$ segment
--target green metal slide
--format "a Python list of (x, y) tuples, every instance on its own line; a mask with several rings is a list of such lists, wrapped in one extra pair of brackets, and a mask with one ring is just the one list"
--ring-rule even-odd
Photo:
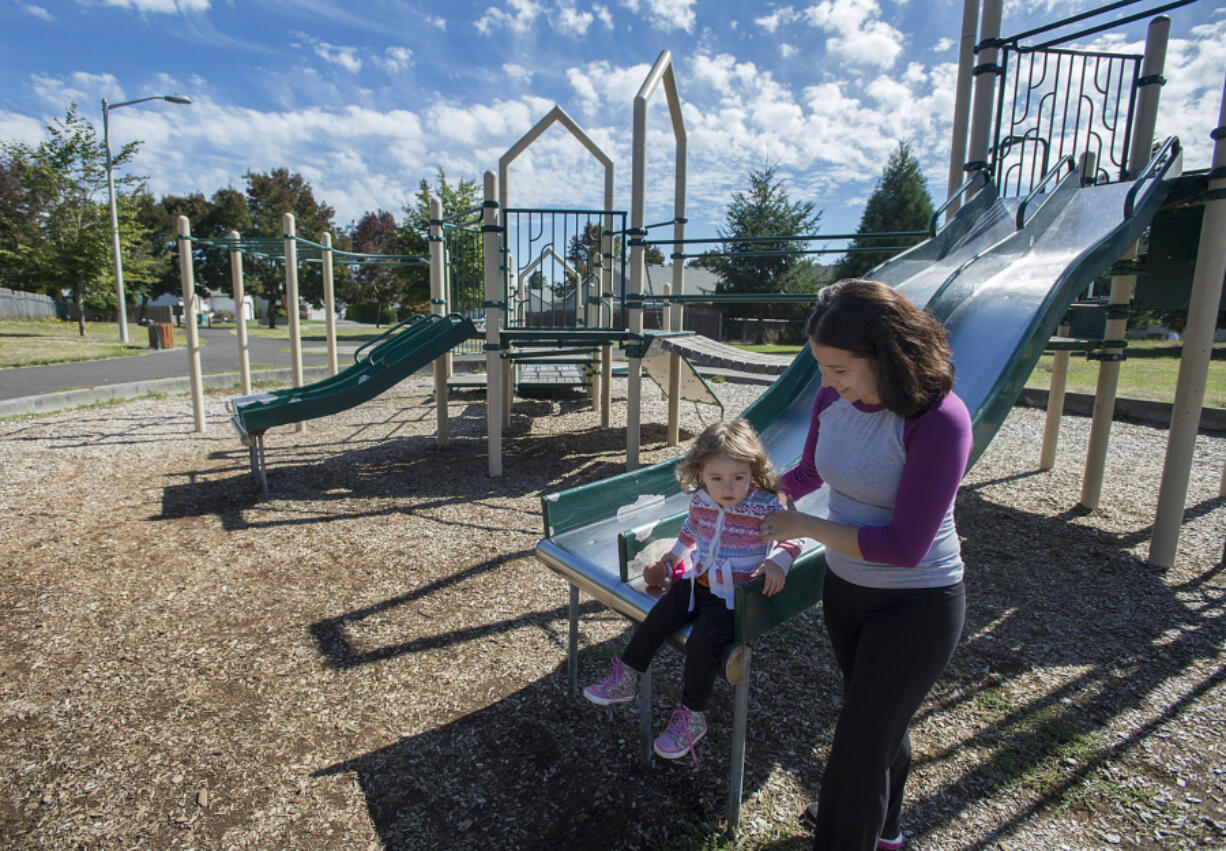
[(272, 427), (330, 415), (365, 402), (412, 374), (477, 332), (469, 319), (453, 314), (448, 316), (415, 315), (390, 328), (379, 337), (365, 344), (354, 354), (355, 364), (335, 375), (308, 385), (231, 398), (232, 423), (240, 435), (257, 435)]

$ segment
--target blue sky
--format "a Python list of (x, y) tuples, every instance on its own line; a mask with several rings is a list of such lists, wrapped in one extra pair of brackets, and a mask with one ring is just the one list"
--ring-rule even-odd
[[(193, 98), (191, 107), (155, 101), (112, 113), (113, 143), (145, 142), (133, 168), (157, 195), (244, 186), (243, 173), (285, 166), (304, 175), (345, 226), (369, 209), (400, 211), (423, 177), (443, 166), (450, 177), (478, 179), (529, 128), (557, 102), (615, 159), (617, 209), (629, 208), (632, 99), (661, 49), (671, 50), (689, 138), (688, 216), (691, 236), (714, 235), (732, 192), (744, 188), (749, 169), (776, 164), (793, 199), (813, 201), (824, 213), (823, 232), (854, 231), (865, 199), (898, 139), (912, 142), (938, 201), (944, 197), (962, 4), (956, 0), (823, 0), (814, 4), (737, 3), (730, 0), (455, 0), (449, 3), (390, 0), (70, 0), (6, 1), (0, 7), (0, 66), (8, 83), (0, 100), (0, 139), (35, 142), (72, 100), (101, 127), (100, 103), (176, 92)], [(1157, 135), (1181, 135), (1187, 168), (1208, 167), (1226, 67), (1226, 10), (1220, 0), (1204, 0), (1174, 11)], [(557, 125), (511, 167), (511, 205), (601, 207), (602, 172), (590, 156)], [(662, 96), (655, 97), (648, 117), (648, 221), (671, 217), (673, 144)], [(1002, 31), (1016, 33), (1103, 3), (1006, 0)], [(1143, 21), (1080, 45), (1140, 53), (1144, 38)]]

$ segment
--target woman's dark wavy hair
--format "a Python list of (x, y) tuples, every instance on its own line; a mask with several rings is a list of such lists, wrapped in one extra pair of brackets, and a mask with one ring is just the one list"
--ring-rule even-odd
[(873, 362), (876, 370), (879, 396), (886, 408), (902, 416), (914, 416), (930, 408), (952, 390), (955, 375), (945, 329), (933, 317), (914, 305), (894, 288), (879, 282), (860, 279), (845, 279), (830, 285), (820, 291), (817, 304), (806, 325), (806, 335), (816, 344), (844, 350)]

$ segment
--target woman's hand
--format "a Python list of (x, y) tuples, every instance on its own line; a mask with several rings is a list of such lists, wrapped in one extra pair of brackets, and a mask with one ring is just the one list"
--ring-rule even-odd
[(760, 527), (762, 541), (769, 541), (788, 540), (811, 536), (808, 532), (809, 521), (813, 519), (808, 515), (795, 510), (788, 510), (772, 513), (763, 520)]

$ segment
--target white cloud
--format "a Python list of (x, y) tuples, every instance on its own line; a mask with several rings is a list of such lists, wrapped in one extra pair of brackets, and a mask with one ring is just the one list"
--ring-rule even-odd
[(312, 45), (315, 54), (327, 62), (338, 66), (351, 73), (356, 73), (360, 71), (363, 64), (362, 60), (358, 55), (358, 48), (350, 46), (339, 46), (316, 40)]
[(502, 66), (503, 73), (513, 81), (521, 85), (526, 85), (531, 82), (534, 72), (530, 69), (514, 63), (507, 63)]
[(110, 74), (93, 74), (86, 72), (75, 72), (63, 78), (35, 74), (30, 77), (31, 85), (39, 99), (61, 112), (69, 103), (74, 102), (87, 109), (98, 103), (101, 97), (107, 97), (109, 101), (116, 102), (127, 99), (125, 94), (116, 77)]
[(804, 16), (811, 25), (833, 34), (826, 42), (827, 53), (858, 65), (891, 68), (903, 50), (903, 34), (880, 19), (880, 10), (875, 0), (824, 0), (804, 10)]
[(772, 10), (771, 14), (754, 19), (755, 24), (769, 33), (774, 34), (780, 26), (785, 26), (795, 21), (800, 16), (790, 5)]
[(575, 36), (584, 36), (595, 18), (592, 12), (579, 12), (571, 4), (560, 4), (557, 10), (556, 28), (564, 34)]
[(446, 31), (446, 20), (440, 16), (433, 16), (427, 15), (425, 18), (425, 22), (429, 25), (441, 31)]
[(797, 54), (798, 50), (795, 46), (787, 43), (780, 43), (779, 49), (781, 57), (784, 59), (788, 59)]
[(954, 39), (946, 37), (938, 40), (931, 50), (935, 53), (943, 53), (947, 51), (957, 43)]
[(201, 13), (207, 11), (210, 7), (210, 0), (102, 0), (103, 5), (132, 10), (143, 13), (163, 13), (167, 14), (180, 13)]
[(0, 137), (6, 141), (22, 143), (34, 146), (41, 142), (45, 137), (45, 125), (50, 122), (50, 118), (45, 122), (31, 116), (8, 112), (0, 111)]
[(508, 0), (507, 5), (512, 11), (508, 12), (501, 8), (493, 6), (488, 7), (485, 12), (474, 24), (483, 35), (490, 35), (495, 29), (504, 28), (516, 33), (523, 33), (529, 30), (539, 15), (544, 11), (542, 6), (532, 0)]
[(695, 5), (697, 0), (622, 0), (622, 5), (632, 13), (638, 13), (641, 7), (649, 22), (656, 28), (666, 32), (677, 29), (692, 33), (696, 20)]
[(594, 4), (592, 8), (596, 17), (607, 29), (612, 29), (614, 24), (611, 12), (607, 6), (599, 4)]
[(413, 53), (410, 48), (402, 46), (394, 46), (386, 49), (381, 65), (390, 73), (398, 73), (404, 70), (412, 64), (412, 57)]
[(40, 6), (32, 4), (25, 4), (21, 7), (24, 12), (47, 22), (55, 22), (55, 17), (44, 8)]
[(604, 60), (590, 63), (582, 67), (567, 68), (566, 76), (580, 103), (580, 111), (587, 115), (595, 115), (606, 109), (618, 111), (629, 109), (636, 93), (651, 66), (643, 64), (627, 67), (617, 67)]

